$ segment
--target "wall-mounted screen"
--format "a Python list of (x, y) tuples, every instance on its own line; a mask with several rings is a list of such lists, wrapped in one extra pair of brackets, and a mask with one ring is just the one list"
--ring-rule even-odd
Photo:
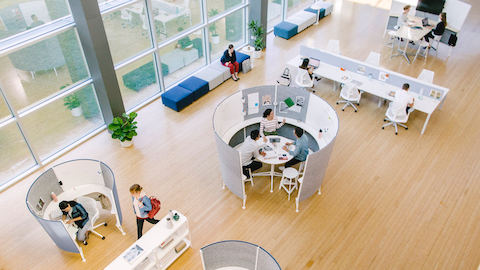
[(437, 15), (441, 13), (444, 7), (445, 1), (446, 0), (418, 0), (418, 4), (417, 5), (416, 10), (434, 14)]

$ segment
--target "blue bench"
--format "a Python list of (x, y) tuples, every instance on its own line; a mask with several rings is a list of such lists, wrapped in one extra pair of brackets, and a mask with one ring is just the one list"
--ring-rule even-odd
[(180, 111), (189, 105), (193, 103), (193, 94), (191, 91), (184, 88), (180, 86), (175, 86), (170, 90), (166, 92), (161, 95), (162, 99), (162, 103), (166, 106), (178, 112)]
[[(318, 20), (323, 19), (321, 18), (325, 17), (325, 9), (323, 8), (321, 8), (318, 14)], [(303, 10), (309, 12), (316, 14), (317, 14), (318, 10), (310, 8), (310, 7), (307, 8)]]
[(274, 29), (274, 35), (277, 36), (281, 37), (288, 40), (289, 39), (298, 33), (298, 25), (293, 24), (285, 21), (283, 21), (275, 26)]
[(242, 65), (245, 60), (250, 59), (250, 56), (246, 54), (236, 51), (236, 60), (239, 64), (239, 72), (242, 71)]
[(186, 89), (191, 92), (192, 92), (194, 101), (198, 99), (204, 95), (209, 92), (209, 86), (208, 81), (206, 81), (197, 77), (193, 76), (191, 76), (177, 85), (179, 86)]

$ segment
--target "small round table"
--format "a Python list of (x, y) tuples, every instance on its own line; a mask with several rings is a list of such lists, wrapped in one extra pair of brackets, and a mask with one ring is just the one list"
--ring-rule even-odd
[(253, 69), (254, 65), (254, 60), (253, 53), (255, 52), (255, 48), (253, 46), (249, 45), (248, 45), (246, 46), (245, 46), (240, 50), (241, 52), (246, 54), (250, 56), (251, 66)]
[[(268, 141), (265, 143), (261, 137), (258, 142), (262, 147), (263, 151), (267, 154), (266, 156), (258, 155), (257, 159), (263, 163), (271, 165), (271, 170), (268, 172), (261, 172), (252, 174), (255, 176), (271, 176), (271, 188), (270, 192), (273, 192), (273, 176), (282, 176), (282, 173), (276, 172), (274, 170), (275, 165), (279, 165), (285, 163), (293, 158), (288, 152), (281, 148), (288, 142), (292, 143), (292, 140), (286, 138), (281, 136), (273, 135), (275, 136), (267, 136)], [(289, 148), (290, 150), (294, 149), (295, 145), (290, 145)], [(287, 159), (278, 159), (283, 156)]]

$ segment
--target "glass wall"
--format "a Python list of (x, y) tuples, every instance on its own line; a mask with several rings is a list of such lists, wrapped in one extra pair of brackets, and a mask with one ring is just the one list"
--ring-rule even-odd
[(274, 26), (282, 21), (282, 15), (283, 11), (282, 0), (268, 0), (267, 24), (267, 29), (270, 29), (274, 27)]
[[(103, 118), (99, 104), (74, 21), (73, 26), (68, 0), (0, 0), (0, 152), (0, 186), (28, 170), (42, 166), (43, 162), (106, 124)], [(99, 0), (101, 13), (122, 99), (127, 110), (133, 110), (139, 105), (153, 98), (221, 56), (228, 44), (233, 43), (237, 48), (245, 43), (246, 11), (248, 4), (243, 0), (207, 0), (205, 7), (202, 0)], [(67, 16), (67, 20), (59, 20)]]
[(299, 11), (304, 9), (308, 6), (314, 2), (311, 0), (283, 0), (287, 2), (288, 2), (287, 9), (287, 17)]

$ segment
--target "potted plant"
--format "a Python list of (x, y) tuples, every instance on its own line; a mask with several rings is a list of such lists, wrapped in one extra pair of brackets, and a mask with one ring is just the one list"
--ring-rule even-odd
[(108, 125), (108, 129), (112, 132), (112, 138), (120, 140), (121, 147), (129, 147), (133, 145), (133, 137), (137, 135), (136, 129), (137, 129), (135, 118), (137, 117), (137, 113), (133, 112), (129, 114), (123, 113), (121, 117), (115, 117), (112, 122), (112, 123)]
[(253, 19), (249, 24), (249, 29), (251, 32), (251, 38), (253, 41), (253, 43), (255, 50), (253, 54), (253, 58), (260, 58), (262, 53), (262, 51), (265, 46), (264, 39), (263, 35), (264, 36), (265, 32), (262, 27), (257, 24)]
[(64, 104), (71, 112), (72, 116), (77, 117), (81, 116), (82, 114), (82, 109), (80, 106), (81, 104), (79, 99), (76, 93), (72, 93), (74, 94), (69, 95), (64, 98)]
[[(211, 33), (212, 39), (212, 43), (215, 44), (219, 44), (220, 40), (219, 36), (216, 30), (216, 22), (213, 22), (213, 23), (209, 25), (209, 30)], [(219, 13), (217, 9), (212, 9), (208, 12), (208, 16), (210, 17), (213, 17)]]

